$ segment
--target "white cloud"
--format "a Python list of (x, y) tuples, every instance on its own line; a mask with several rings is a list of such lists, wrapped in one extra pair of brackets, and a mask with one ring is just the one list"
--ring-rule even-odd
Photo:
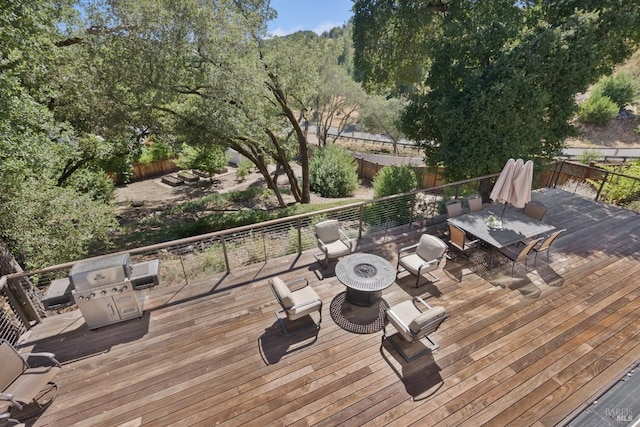
[(316, 34), (321, 35), (322, 33), (330, 31), (332, 28), (341, 26), (345, 23), (340, 23), (327, 21), (320, 24), (314, 29), (313, 30)]

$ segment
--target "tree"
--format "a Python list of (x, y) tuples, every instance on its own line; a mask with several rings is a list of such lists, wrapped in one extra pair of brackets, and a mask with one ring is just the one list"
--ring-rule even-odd
[(74, 12), (70, 2), (46, 2), (14, 1), (4, 5), (0, 20), (0, 91), (0, 188), (0, 243), (2, 258), (0, 262), (0, 276), (12, 272), (13, 258), (27, 268), (36, 268), (76, 259), (85, 255), (90, 246), (105, 243), (109, 233), (116, 224), (112, 207), (79, 191), (86, 179), (64, 185), (59, 182), (60, 166), (66, 164), (68, 147), (78, 141), (78, 135), (73, 127), (56, 119), (50, 108), (50, 101), (57, 91), (54, 82), (59, 51), (56, 41), (62, 38), (59, 24), (64, 17), (68, 23)]
[(398, 155), (398, 142), (403, 136), (400, 118), (406, 103), (402, 100), (398, 98), (388, 98), (384, 96), (376, 95), (370, 95), (365, 103), (359, 116), (359, 121), (368, 132), (383, 135), (391, 139), (393, 146), (393, 150), (394, 154)]
[[(283, 207), (284, 201), (268, 165), (274, 162), (289, 181), (291, 192), (298, 202), (309, 203), (310, 197), (307, 145), (307, 125), (311, 117), (311, 102), (318, 86), (320, 66), (326, 58), (322, 53), (327, 41), (310, 32), (299, 32), (286, 37), (265, 38), (266, 22), (273, 14), (266, 1), (244, 1), (220, 0), (203, 4), (195, 0), (178, 3), (148, 1), (107, 3), (94, 9), (91, 15), (91, 31), (83, 42), (91, 47), (92, 57), (100, 58), (101, 66), (97, 71), (98, 80), (105, 83), (104, 93), (132, 118), (128, 128), (147, 129), (150, 134), (162, 134), (164, 139), (172, 139), (175, 145), (186, 143), (194, 147), (212, 145), (233, 148), (253, 163)], [(302, 167), (301, 179), (294, 172), (290, 164), (296, 156)]]
[(575, 128), (569, 122), (576, 110), (575, 96), (634, 52), (640, 40), (640, 3), (624, 1), (585, 1), (547, 2), (542, 0), (477, 2), (468, 0), (411, 2), (407, 1), (393, 2), (370, 0), (356, 0), (354, 7), (354, 37), (356, 67), (361, 71), (365, 86), (370, 89), (392, 88), (399, 81), (414, 81), (417, 90), (403, 114), (403, 129), (409, 138), (420, 141), (429, 164), (444, 164), (447, 177), (452, 180), (498, 172), (509, 157), (531, 158), (541, 163), (559, 153), (566, 137), (574, 134)]

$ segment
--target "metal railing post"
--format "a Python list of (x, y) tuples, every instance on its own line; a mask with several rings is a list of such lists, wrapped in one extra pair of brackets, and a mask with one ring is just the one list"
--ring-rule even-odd
[(220, 239), (223, 251), (224, 259), (227, 273), (230, 273), (230, 266), (227, 252), (225, 239), (224, 236), (220, 236)]

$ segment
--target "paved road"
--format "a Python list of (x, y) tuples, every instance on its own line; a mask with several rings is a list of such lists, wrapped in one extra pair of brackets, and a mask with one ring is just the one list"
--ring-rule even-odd
[[(609, 148), (605, 147), (601, 148), (595, 147), (589, 148), (565, 148), (563, 151), (563, 156), (570, 159), (582, 156), (587, 150), (590, 152), (600, 152), (601, 159), (618, 160), (631, 160), (640, 158), (640, 148)], [(373, 134), (362, 132), (349, 130), (348, 132), (343, 132), (340, 137), (373, 143), (388, 144), (393, 144), (390, 139), (382, 135)], [(399, 145), (410, 146), (414, 145), (413, 141), (403, 139), (398, 142)], [(376, 162), (374, 155), (362, 155), (369, 161)], [(335, 136), (338, 132), (337, 128), (330, 128), (329, 135)], [(315, 133), (315, 127), (311, 125), (310, 131)], [(414, 160), (411, 160), (411, 164), (414, 164)]]

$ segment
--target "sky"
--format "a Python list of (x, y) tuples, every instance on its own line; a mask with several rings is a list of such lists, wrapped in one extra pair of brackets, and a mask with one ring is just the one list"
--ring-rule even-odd
[(353, 4), (353, 0), (271, 0), (270, 4), (278, 13), (278, 18), (270, 22), (268, 26), (269, 32), (274, 35), (281, 36), (304, 30), (309, 30), (313, 31), (319, 35), (335, 27), (343, 25), (350, 19), (353, 14), (351, 10)]

